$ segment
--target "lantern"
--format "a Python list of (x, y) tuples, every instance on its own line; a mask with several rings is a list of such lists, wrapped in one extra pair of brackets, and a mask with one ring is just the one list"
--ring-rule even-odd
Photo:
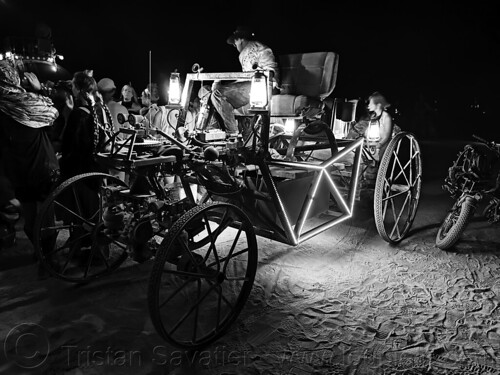
[(173, 72), (170, 76), (169, 90), (168, 94), (169, 98), (169, 104), (179, 104), (181, 100), (180, 76), (178, 72)]
[(295, 119), (291, 118), (287, 118), (285, 122), (284, 130), (286, 134), (291, 134), (295, 132), (296, 126)]
[(267, 77), (260, 71), (256, 71), (252, 78), (250, 92), (250, 103), (251, 109), (266, 109), (268, 102), (268, 96)]
[(370, 121), (366, 133), (366, 140), (369, 142), (376, 142), (380, 140), (380, 125), (378, 121)]

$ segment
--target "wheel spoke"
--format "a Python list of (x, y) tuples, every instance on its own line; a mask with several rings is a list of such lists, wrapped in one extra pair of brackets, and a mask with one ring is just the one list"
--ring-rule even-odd
[(421, 175), (422, 174), (418, 173), (415, 178), (414, 182), (412, 183), (411, 188), (414, 188), (416, 185), (421, 179)]
[[(230, 259), (235, 258), (240, 255), (245, 253), (249, 251), (248, 247), (244, 249), (234, 253), (230, 256), (229, 254), (226, 256), (219, 258), (219, 261), (220, 263), (229, 261)], [(217, 264), (217, 262), (213, 262), (209, 264), (208, 263), (207, 268), (210, 268)]]
[(382, 198), (382, 201), (389, 200), (387, 199), (392, 199), (403, 194), (404, 194), (408, 193), (409, 189), (407, 189), (405, 190), (392, 195), (388, 196), (384, 198)]
[(173, 270), (163, 270), (163, 273), (174, 275), (184, 278), (197, 279), (209, 279), (212, 277), (209, 275), (201, 273), (197, 273), (185, 271)]
[[(193, 328), (193, 332), (192, 341), (194, 342), (196, 341), (197, 325), (198, 318), (199, 312), (199, 305), (196, 306), (194, 321)], [(201, 280), (198, 279), (197, 282), (197, 296), (199, 299), (201, 292)]]
[(224, 296), (222, 292), (222, 287), (221, 289), (220, 284), (213, 283), (211, 280), (207, 280), (207, 281), (210, 285), (215, 287), (218, 286), (219, 286), (221, 291), (219, 294), (219, 298), (220, 296), (221, 300), (225, 302), (231, 310), (235, 308), (234, 307), (229, 300), (225, 297)]
[[(395, 217), (396, 213), (396, 210), (394, 206), (394, 202), (393, 200), (389, 201), (391, 202), (392, 214), (394, 220), (397, 224), (396, 215)], [(399, 229), (399, 228), (396, 224), (395, 228), (397, 229), (398, 235), (399, 236), (400, 236)]]
[(120, 242), (116, 239), (114, 239), (108, 236), (105, 236), (109, 239), (111, 239), (112, 243), (111, 241), (110, 245), (111, 243), (115, 245), (123, 250), (125, 250), (127, 249), (127, 245)]
[(169, 335), (173, 335), (175, 332), (180, 326), (191, 314), (197, 307), (208, 295), (215, 287), (213, 284), (202, 296), (198, 298), (198, 299), (194, 304), (179, 320), (169, 332)]
[(94, 256), (94, 253), (91, 248), (89, 251), (90, 251), (90, 253), (88, 261), (84, 274), (84, 278), (87, 278), (90, 270), (92, 261)]
[[(390, 176), (391, 181), (393, 181), (394, 180), (393, 175), (394, 177), (394, 172), (396, 164), (393, 161)], [(400, 146), (400, 142), (397, 147), (397, 150), (393, 151), (393, 154), (396, 159), (399, 151)]]
[(48, 231), (52, 231), (68, 229), (69, 230), (72, 226), (72, 224), (62, 224), (64, 225), (60, 225), (48, 226), (40, 229), (40, 233), (42, 234), (43, 237), (44, 232)]
[(227, 267), (230, 259), (233, 253), (240, 236), (242, 231), (242, 226), (243, 224), (241, 223), (232, 245), (224, 263), (223, 269), (222, 271), (225, 275), (226, 273)]
[[(190, 259), (195, 266), (196, 266), (198, 271), (199, 271), (199, 266), (202, 264), (198, 264), (198, 262), (195, 258), (192, 251), (191, 250), (186, 242), (181, 239), (177, 237), (175, 240), (175, 242), (180, 243), (180, 244), (184, 249), (185, 253), (190, 257)], [(174, 271), (170, 271), (168, 272), (172, 272)]]
[[(394, 179), (395, 181), (402, 173), (407, 181), (409, 185), (410, 183), (406, 177), (406, 174), (404, 172), (409, 165), (410, 167), (410, 181), (412, 181), (411, 176), (412, 171), (411, 164), (411, 158), (404, 166), (398, 174)], [(401, 167), (401, 164), (400, 165)]]
[(75, 185), (72, 185), (71, 187), (71, 191), (74, 199), (75, 201), (76, 207), (78, 212), (78, 216), (82, 217), (82, 211), (79, 198), (76, 190)]
[(401, 170), (401, 171), (397, 176), (396, 178), (400, 176), (402, 174), (404, 178), (406, 181), (407, 185), (410, 185), (410, 182), (409, 182), (407, 177), (405, 173), (404, 174), (404, 169), (400, 162), (400, 161), (396, 154), (394, 160), (395, 160), (399, 166)]
[(382, 202), (383, 204), (383, 208), (382, 217), (385, 218), (387, 211), (387, 209), (389, 201), (387, 200), (382, 200), (381, 204)]
[(216, 247), (215, 242), (218, 237), (222, 232), (224, 230), (230, 225), (231, 220), (226, 219), (230, 209), (226, 209), (220, 221), (219, 225), (212, 234), (212, 232), (209, 224), (207, 215), (205, 213), (204, 217), (206, 221), (207, 232), (211, 242), (210, 246), (205, 255), (204, 260), (205, 261), (207, 260), (212, 250), (214, 255), (217, 266), (217, 271), (220, 272), (220, 267), (219, 258)]
[(69, 264), (73, 257), (76, 250), (76, 247), (74, 246), (71, 248), (65, 263), (61, 271), (61, 274), (64, 274)]
[(219, 328), (220, 326), (221, 305), (221, 302), (223, 297), (222, 288), (220, 284), (218, 287), (218, 291), (217, 310), (217, 315), (216, 313), (217, 318), (216, 323), (216, 327)]
[(102, 248), (100, 247), (98, 247), (98, 254), (100, 255), (104, 262), (107, 270), (108, 269), (110, 268), (110, 267), (107, 259), (104, 253)]
[(63, 209), (80, 220), (84, 223), (89, 225), (90, 226), (95, 226), (95, 223), (85, 218), (84, 217), (58, 202), (56, 201), (53, 202), (59, 207)]
[[(391, 232), (390, 236), (392, 237), (393, 234), (396, 227), (399, 228), (398, 223), (399, 225), (399, 221), (403, 213), (407, 203), (409, 200), (410, 194), (408, 194), (405, 199), (402, 206), (394, 225), (393, 229)], [(399, 229), (398, 231), (398, 235), (400, 236)]]
[(161, 309), (171, 300), (180, 292), (195, 280), (190, 280), (185, 282), (182, 285), (178, 286), (176, 290), (172, 293), (170, 294), (168, 298), (161, 303), (158, 304), (158, 308)]
[(70, 246), (74, 245), (80, 240), (81, 240), (86, 237), (89, 236), (89, 233), (85, 233), (75, 239), (68, 238), (64, 244), (60, 247), (54, 249), (48, 252), (44, 253), (44, 256), (48, 257), (49, 256), (53, 255), (59, 251), (60, 251), (66, 248), (66, 247), (70, 248)]

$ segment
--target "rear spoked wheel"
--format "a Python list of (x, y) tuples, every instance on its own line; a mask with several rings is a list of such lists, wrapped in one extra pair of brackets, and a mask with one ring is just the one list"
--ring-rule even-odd
[(390, 243), (397, 243), (404, 239), (410, 229), (415, 217), (418, 207), (421, 189), (422, 169), (420, 147), (412, 133), (403, 132), (397, 134), (389, 143), (381, 159), (375, 185), (374, 200), (374, 214), (376, 226), (379, 234), (384, 240)]

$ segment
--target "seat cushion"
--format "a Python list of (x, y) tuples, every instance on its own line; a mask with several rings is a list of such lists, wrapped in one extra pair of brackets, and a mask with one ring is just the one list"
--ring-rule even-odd
[(297, 116), (303, 114), (303, 110), (318, 110), (322, 108), (322, 102), (321, 100), (303, 95), (279, 94), (281, 95), (274, 95), (272, 98), (271, 112), (271, 116)]

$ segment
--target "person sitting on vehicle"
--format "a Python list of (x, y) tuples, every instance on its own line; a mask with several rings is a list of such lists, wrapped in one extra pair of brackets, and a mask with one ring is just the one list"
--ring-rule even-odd
[(142, 91), (141, 96), (141, 103), (142, 107), (139, 114), (145, 116), (148, 112), (152, 105), (153, 107), (158, 106), (159, 98), (160, 100), (158, 85), (155, 83), (149, 83), (146, 88)]
[[(274, 74), (273, 81), (273, 88), (278, 90), (279, 84), (279, 73), (278, 64), (271, 48), (255, 39), (254, 33), (247, 26), (239, 26), (227, 39), (227, 43), (234, 46), (239, 51), (239, 60), (243, 72), (253, 71), (257, 69), (271, 70)], [(233, 111), (249, 105), (251, 81), (239, 81), (227, 82), (215, 81), (212, 86), (211, 100), (216, 110), (220, 115), (224, 123), (223, 125), (227, 134), (235, 134), (241, 131), (246, 134), (248, 129), (238, 129), (238, 125)]]
[(370, 122), (377, 121), (379, 126), (380, 132), (380, 139), (378, 142), (379, 154), (379, 158), (381, 158), (386, 148), (392, 137), (393, 127), (393, 123), (391, 115), (385, 110), (391, 105), (381, 93), (377, 91), (370, 95), (368, 102), (368, 109), (370, 113)]
[(366, 109), (359, 105), (361, 112), (357, 113), (356, 119), (356, 123), (349, 132), (347, 138), (356, 139), (363, 136), (366, 138), (369, 124), (373, 122), (377, 122), (380, 130), (380, 139), (377, 143), (377, 147), (379, 148), (379, 159), (381, 158), (391, 139), (394, 131), (399, 131), (400, 129), (393, 124), (392, 117), (386, 110), (390, 105), (383, 94), (377, 91), (369, 96)]
[(142, 107), (139, 114), (144, 117), (143, 123), (149, 127), (153, 123), (156, 116), (161, 110), (158, 104), (159, 98), (160, 100), (159, 94), (158, 87), (156, 83), (149, 83), (146, 88), (141, 95), (141, 101)]

